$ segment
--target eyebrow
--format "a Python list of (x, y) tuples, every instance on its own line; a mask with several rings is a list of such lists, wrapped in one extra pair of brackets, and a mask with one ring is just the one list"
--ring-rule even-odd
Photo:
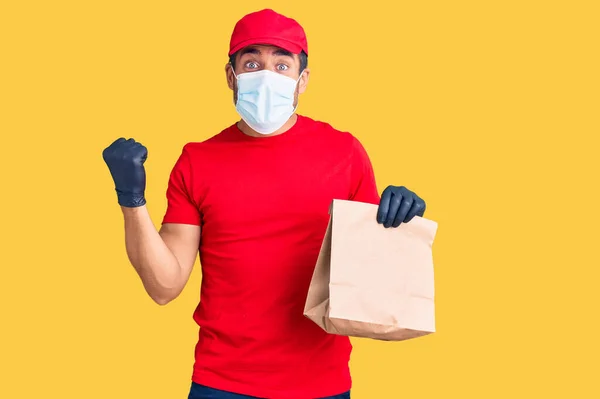
[[(260, 55), (261, 53), (262, 52), (258, 49), (253, 47), (249, 47), (244, 49), (240, 52), (240, 57), (246, 54), (251, 54)], [(278, 49), (273, 52), (273, 55), (280, 56), (287, 56), (293, 58), (293, 54), (289, 51), (282, 49)]]
[(287, 56), (293, 58), (293, 56), (291, 52), (283, 49), (278, 49), (274, 51), (273, 54), (279, 56)]
[(261, 54), (261, 53), (257, 48), (249, 47), (251, 48), (246, 48), (241, 51), (240, 53), (240, 57), (246, 54)]

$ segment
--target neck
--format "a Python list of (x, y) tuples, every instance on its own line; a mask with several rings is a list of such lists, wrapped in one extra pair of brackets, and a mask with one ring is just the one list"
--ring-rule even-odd
[(252, 137), (270, 137), (279, 135), (286, 132), (294, 126), (297, 120), (297, 115), (295, 112), (286, 122), (283, 126), (274, 132), (270, 134), (263, 134), (259, 133), (254, 130), (249, 126), (247, 124), (242, 118), (237, 124), (238, 128), (245, 134)]

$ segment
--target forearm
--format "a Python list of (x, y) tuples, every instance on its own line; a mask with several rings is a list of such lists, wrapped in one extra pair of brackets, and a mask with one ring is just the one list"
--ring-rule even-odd
[(177, 259), (165, 243), (153, 223), (146, 207), (146, 206), (131, 208), (122, 207), (124, 218), (126, 250), (130, 261), (140, 277), (145, 288), (151, 298), (159, 304), (165, 304), (178, 295), (182, 288), (183, 273)]

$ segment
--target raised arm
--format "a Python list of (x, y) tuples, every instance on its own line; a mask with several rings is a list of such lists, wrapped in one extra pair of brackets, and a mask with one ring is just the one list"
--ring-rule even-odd
[(130, 261), (140, 277), (144, 287), (150, 297), (158, 304), (165, 305), (177, 297), (186, 285), (192, 270), (197, 255), (201, 232), (198, 224), (166, 223), (157, 231), (147, 209), (144, 196), (146, 176), (143, 164), (148, 156), (146, 148), (132, 139), (126, 140), (122, 138), (117, 140), (104, 150), (103, 157), (108, 166), (114, 181), (118, 199), (124, 218), (126, 251)]

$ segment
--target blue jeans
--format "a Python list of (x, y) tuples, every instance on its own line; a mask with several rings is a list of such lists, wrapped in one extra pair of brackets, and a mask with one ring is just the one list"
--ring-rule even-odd
[[(204, 386), (193, 382), (189, 394), (188, 399), (260, 399), (255, 397), (244, 395), (232, 393)], [(350, 391), (342, 394), (328, 397), (324, 398), (309, 398), (312, 399), (350, 399)]]

